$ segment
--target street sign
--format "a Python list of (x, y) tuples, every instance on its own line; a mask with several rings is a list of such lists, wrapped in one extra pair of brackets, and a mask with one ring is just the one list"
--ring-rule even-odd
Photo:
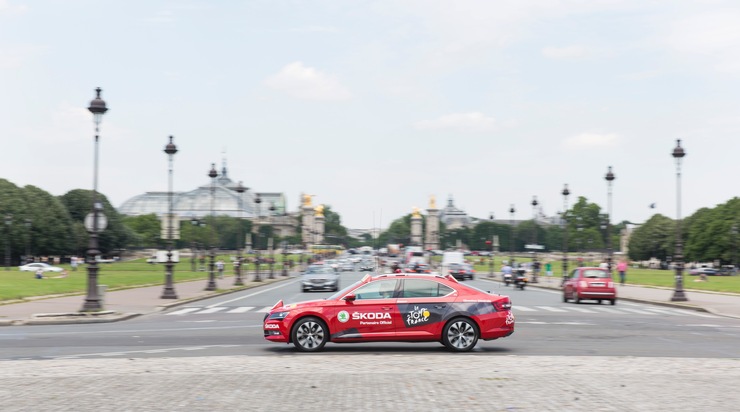
[(526, 246), (525, 244), (525, 249), (542, 250), (545, 248), (544, 245), (531, 244), (527, 244)]
[[(101, 210), (97, 215), (98, 217), (97, 227), (97, 231), (100, 232), (107, 228), (107, 218)], [(88, 232), (93, 232), (94, 228), (94, 214), (91, 212), (86, 215), (84, 223), (85, 227)]]

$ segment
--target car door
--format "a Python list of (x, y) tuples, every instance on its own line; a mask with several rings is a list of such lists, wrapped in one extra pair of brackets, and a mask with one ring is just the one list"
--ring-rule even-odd
[(345, 299), (339, 302), (345, 302), (336, 307), (337, 311), (332, 321), (332, 340), (391, 340), (395, 338), (396, 323), (400, 321), (396, 303), (396, 296), (398, 292), (398, 279), (379, 279), (361, 286), (349, 294), (355, 298), (350, 300)]
[(450, 287), (431, 279), (411, 279), (403, 279), (397, 303), (400, 320), (396, 332), (397, 338), (411, 340), (427, 340), (440, 335), (445, 315), (457, 295), (456, 291)]
[(571, 296), (576, 285), (578, 281), (579, 269), (574, 269), (571, 273), (570, 277), (569, 277), (564, 286), (564, 294), (569, 297)]

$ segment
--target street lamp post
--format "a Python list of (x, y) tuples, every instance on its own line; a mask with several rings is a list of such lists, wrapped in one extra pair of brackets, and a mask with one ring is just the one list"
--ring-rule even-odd
[[(537, 247), (537, 208), (538, 202), (536, 196), (533, 196), (533, 199), (531, 203), (533, 207), (533, 247)], [(532, 272), (533, 274), (532, 283), (538, 283), (539, 263), (537, 259), (537, 249), (533, 249), (533, 268)]]
[(254, 282), (261, 282), (260, 267), (260, 254), (259, 250), (260, 234), (260, 230), (259, 223), (261, 211), (261, 204), (262, 200), (258, 192), (254, 201), (257, 207), (257, 213), (256, 222), (258, 223), (256, 226), (257, 230), (255, 240), (255, 248), (254, 246), (255, 254), (255, 275)]
[(25, 262), (22, 263), (27, 263), (31, 262), (30, 257), (31, 253), (31, 249), (30, 245), (31, 235), (32, 221), (30, 218), (25, 220), (26, 232), (27, 237), (26, 238), (26, 245)]
[(167, 261), (165, 264), (165, 284), (161, 298), (164, 299), (178, 299), (173, 283), (174, 269), (174, 263), (172, 259), (173, 239), (174, 237), (173, 226), (173, 158), (178, 150), (176, 146), (173, 142), (173, 136), (169, 136), (169, 141), (164, 150), (168, 157), (168, 204), (167, 227)]
[(288, 276), (288, 259), (287, 242), (283, 240), (282, 245), (282, 271), (281, 275), (284, 276)]
[(511, 204), (509, 212), (510, 212), (510, 252), (511, 256), (510, 257), (510, 261), (509, 265), (513, 268), (515, 263), (514, 254), (514, 243), (515, 231), (514, 224), (515, 208), (513, 204)]
[(91, 101), (88, 109), (93, 115), (95, 126), (94, 155), (94, 172), (92, 200), (92, 223), (88, 229), (90, 233), (88, 252), (87, 273), (88, 277), (87, 282), (87, 294), (83, 306), (82, 311), (98, 311), (102, 310), (102, 305), (101, 298), (98, 293), (98, 266), (97, 259), (100, 254), (98, 239), (98, 233), (99, 229), (105, 229), (99, 227), (99, 218), (101, 215), (102, 205), (98, 203), (97, 195), (98, 189), (99, 135), (99, 127), (103, 116), (108, 110), (106, 103), (100, 96), (102, 90), (99, 86), (96, 90), (96, 98)]
[(615, 176), (612, 171), (612, 166), (609, 166), (607, 174), (605, 176), (605, 180), (607, 181), (608, 191), (608, 207), (606, 221), (607, 249), (607, 268), (610, 274), (612, 273), (613, 251), (612, 245), (611, 226), (612, 204), (612, 183), (615, 178)]
[(11, 255), (10, 240), (11, 242), (10, 230), (12, 223), (13, 216), (11, 214), (7, 214), (4, 221), (5, 227), (5, 238), (6, 236), (5, 243), (5, 270), (8, 271), (10, 270), (11, 259)]
[(205, 291), (213, 291), (217, 289), (217, 286), (215, 280), (215, 247), (213, 238), (213, 234), (215, 227), (214, 217), (215, 199), (215, 178), (219, 175), (215, 168), (215, 163), (212, 163), (212, 167), (208, 174), (211, 180), (210, 192), (211, 198), (210, 210), (211, 220), (209, 236), (211, 245), (210, 244), (209, 263), (209, 279)]
[(568, 278), (568, 226), (567, 221), (568, 199), (570, 192), (568, 188), (568, 184), (565, 184), (564, 188), (562, 191), (564, 202), (564, 211), (562, 217), (564, 226), (563, 241), (563, 261), (562, 265), (563, 269), (562, 279), (564, 283)]
[(274, 203), (275, 202), (271, 202), (269, 209), (268, 219), (268, 223), (270, 224), (271, 235), (268, 241), (269, 243), (269, 279), (275, 279), (274, 270), (274, 246), (272, 234), (274, 233), (274, 229), (272, 225), (273, 221), (272, 222), (272, 217), (276, 209)]
[(238, 219), (239, 231), (238, 229), (237, 250), (237, 259), (235, 267), (235, 286), (240, 286), (244, 285), (242, 277), (242, 269), (241, 269), (243, 260), (242, 255), (242, 250), (241, 243), (243, 238), (242, 225), (242, 220), (241, 215), (243, 211), (243, 207), (242, 196), (246, 189), (240, 180), (235, 190), (239, 195), (240, 205), (240, 209)]
[(680, 144), (682, 140), (678, 139), (677, 144), (672, 153), (676, 163), (677, 179), (677, 210), (676, 233), (676, 240), (674, 260), (675, 274), (675, 289), (671, 301), (688, 301), (683, 289), (683, 248), (681, 230), (681, 162), (686, 153)]

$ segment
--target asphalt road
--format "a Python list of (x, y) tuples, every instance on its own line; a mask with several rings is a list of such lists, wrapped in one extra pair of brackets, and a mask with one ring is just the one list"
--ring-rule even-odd
[[(329, 292), (301, 293), (297, 278), (282, 282), (198, 302), (123, 322), (103, 324), (5, 327), (0, 330), (0, 360), (192, 357), (245, 355), (270, 356), (297, 354), (292, 345), (271, 343), (264, 340), (261, 327), (264, 313), (281, 298), (287, 303), (327, 297)], [(468, 283), (481, 289), (509, 295), (513, 301), (516, 318), (516, 332), (510, 337), (488, 342), (480, 341), (472, 353), (480, 355), (631, 356), (650, 357), (717, 358), (740, 357), (740, 320), (698, 312), (621, 301), (614, 305), (562, 303), (562, 296), (554, 291), (532, 288), (521, 291), (490, 281), (477, 279)], [(365, 344), (328, 344), (324, 352), (307, 356), (370, 354), (420, 353), (433, 355), (450, 353), (439, 343), (369, 343)], [(343, 272), (341, 288), (363, 277), (364, 273)]]

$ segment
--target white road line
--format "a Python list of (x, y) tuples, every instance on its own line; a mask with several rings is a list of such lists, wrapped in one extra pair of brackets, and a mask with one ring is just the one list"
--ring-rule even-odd
[(547, 311), (554, 312), (568, 312), (565, 310), (561, 309), (552, 307), (544, 306), (536, 306), (536, 307)]
[(243, 313), (251, 310), (255, 308), (246, 306), (244, 307), (238, 307), (227, 312), (225, 313)]
[(527, 312), (536, 311), (536, 309), (529, 308), (529, 307), (513, 305), (512, 310), (516, 311), (520, 311)]
[(570, 310), (585, 313), (597, 313), (593, 311), (593, 310), (585, 308), (572, 306), (568, 306), (567, 309)]
[(664, 309), (646, 308), (646, 310), (653, 312), (659, 313), (660, 314), (671, 315), (675, 315), (678, 314), (674, 312), (669, 310)]
[(265, 307), (260, 309), (255, 312), (259, 313), (265, 313), (269, 312), (272, 308), (272, 306), (267, 306)]
[(702, 313), (697, 311), (683, 310), (677, 310), (679, 309), (673, 311), (675, 312), (682, 315), (687, 315), (700, 317), (707, 318), (718, 318), (718, 316)]
[(185, 314), (203, 309), (199, 307), (194, 308), (190, 307), (192, 308), (186, 308), (182, 309), (172, 312), (165, 314), (168, 315), (180, 315)]
[(221, 311), (229, 308), (225, 307), (208, 307), (208, 308), (201, 311), (194, 313), (199, 315), (202, 314), (209, 314)]
[(297, 278), (292, 281), (283, 282), (279, 282), (278, 286), (261, 290), (257, 292), (239, 297), (234, 299), (224, 301), (208, 306), (209, 308), (218, 306), (244, 299), (264, 293), (273, 290), (291, 285), (299, 281), (301, 279)]
[(605, 312), (608, 313), (612, 313), (623, 314), (623, 312), (621, 312), (618, 310), (613, 308), (599, 307), (595, 307), (592, 309), (599, 311)]
[(625, 311), (633, 313), (651, 315), (656, 315), (656, 313), (648, 312), (644, 310), (629, 308), (619, 308), (623, 311)]

